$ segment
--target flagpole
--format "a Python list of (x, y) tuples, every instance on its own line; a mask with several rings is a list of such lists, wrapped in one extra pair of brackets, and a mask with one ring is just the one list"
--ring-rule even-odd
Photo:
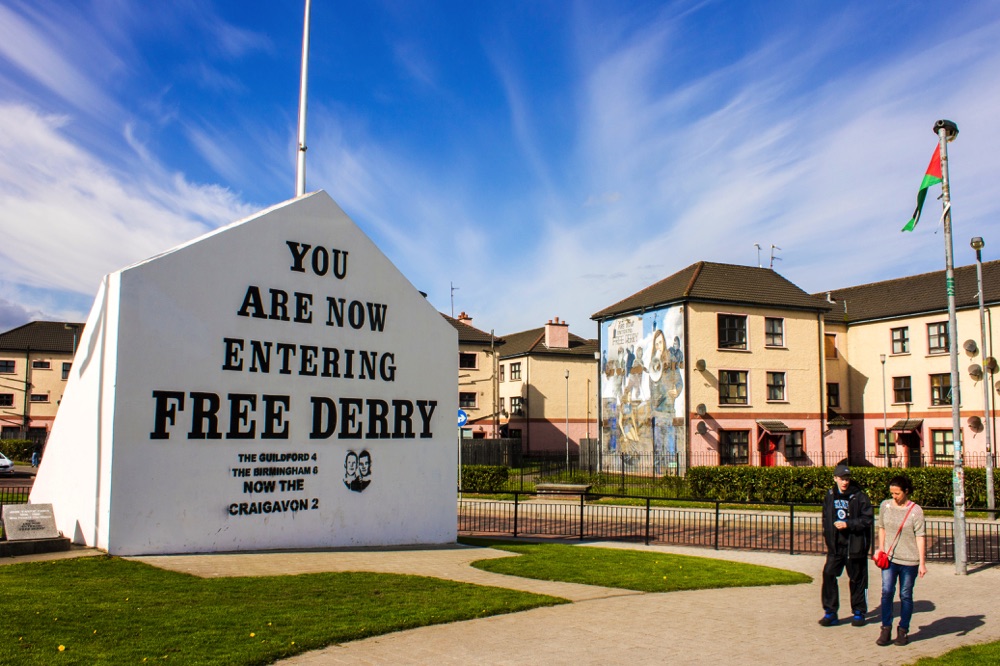
[(307, 73), (310, 26), (310, 0), (305, 0), (304, 24), (301, 69), (299, 107), (297, 160), (296, 179), (296, 196), (302, 196), (305, 191), (305, 176), (306, 166), (305, 159), (307, 147), (306, 142)]
[(949, 346), (951, 373), (951, 391), (953, 450), (954, 465), (953, 470), (954, 517), (953, 535), (956, 575), (967, 575), (967, 567), (964, 476), (960, 415), (960, 394), (957, 343), (957, 324), (953, 259), (952, 227), (947, 144), (955, 139), (959, 132), (956, 124), (948, 120), (938, 120), (933, 128), (939, 140), (942, 180), (943, 220), (945, 243), (946, 280), (949, 320)]

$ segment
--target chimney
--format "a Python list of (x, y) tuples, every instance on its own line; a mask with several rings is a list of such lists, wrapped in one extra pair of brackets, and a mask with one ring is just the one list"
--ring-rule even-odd
[(545, 327), (545, 346), (551, 349), (568, 349), (569, 345), (568, 330), (568, 324), (560, 321), (556, 316), (554, 320), (549, 320)]
[(472, 317), (463, 311), (459, 315), (457, 319), (458, 321), (466, 324), (471, 326)]

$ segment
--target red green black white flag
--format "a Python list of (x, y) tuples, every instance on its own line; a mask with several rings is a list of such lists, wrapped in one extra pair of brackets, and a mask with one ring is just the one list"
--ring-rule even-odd
[(939, 143), (934, 152), (920, 186), (917, 196), (917, 204), (912, 217), (903, 228), (902, 231), (912, 231), (919, 221), (926, 196), (928, 188), (934, 185), (942, 182), (942, 175), (940, 153), (940, 145)]

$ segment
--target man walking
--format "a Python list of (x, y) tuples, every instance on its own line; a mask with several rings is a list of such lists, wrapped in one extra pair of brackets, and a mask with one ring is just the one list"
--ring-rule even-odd
[(838, 464), (834, 471), (834, 486), (828, 491), (824, 500), (822, 516), (824, 537), (827, 545), (827, 556), (824, 568), (821, 597), (824, 613), (819, 622), (822, 626), (838, 625), (839, 596), (838, 579), (846, 566), (850, 584), (851, 605), (853, 613), (852, 626), (864, 626), (867, 610), (868, 560), (874, 512), (869, 497), (851, 477), (850, 468), (845, 464)]

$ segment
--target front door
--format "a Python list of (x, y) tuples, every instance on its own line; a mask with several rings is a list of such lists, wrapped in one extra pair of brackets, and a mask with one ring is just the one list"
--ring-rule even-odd
[(771, 467), (775, 466), (776, 460), (776, 453), (781, 436), (766, 433), (761, 440), (760, 445), (760, 458), (762, 467)]
[(905, 455), (906, 467), (920, 467), (922, 463), (920, 443), (919, 436), (914, 432), (898, 432), (897, 447), (903, 448), (899, 451), (900, 455)]

